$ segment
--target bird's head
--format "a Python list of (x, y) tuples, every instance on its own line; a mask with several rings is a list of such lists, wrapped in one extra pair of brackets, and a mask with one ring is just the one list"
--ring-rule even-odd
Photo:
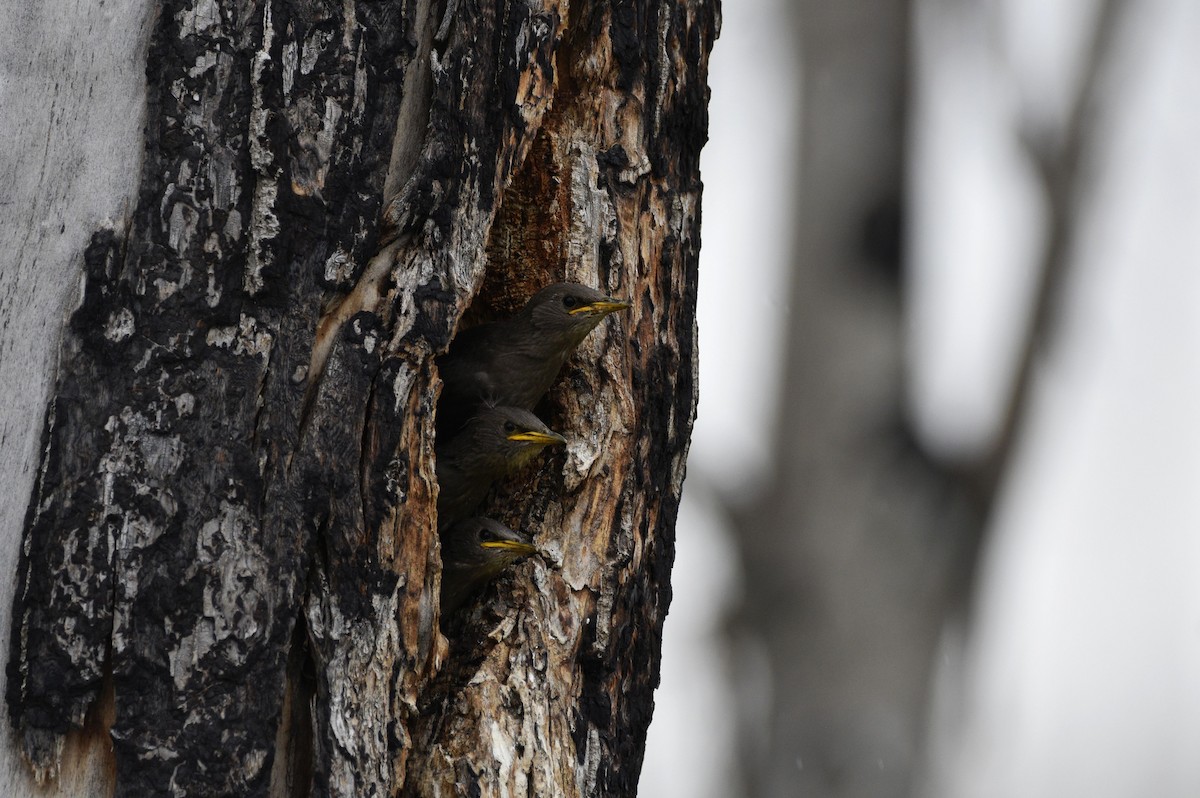
[(523, 311), (541, 333), (562, 338), (573, 346), (577, 344), (609, 314), (631, 307), (628, 302), (616, 299), (584, 285), (564, 282), (550, 285), (540, 291), (531, 298)]
[(508, 464), (514, 467), (523, 465), (546, 446), (566, 444), (566, 440), (563, 436), (551, 430), (531, 412), (515, 408), (496, 408), (496, 422), (490, 434), (496, 436), (498, 448), (502, 451)]
[(566, 444), (566, 438), (551, 430), (531, 412), (517, 408), (501, 406), (482, 409), (468, 424), (467, 431), (470, 442), (470, 452), (475, 456), (486, 457), (493, 461), (494, 468), (508, 472), (524, 465), (546, 446)]
[(496, 577), (506, 568), (521, 558), (538, 553), (529, 536), (511, 529), (492, 519), (477, 517), (457, 521), (440, 531), (442, 565), (441, 606), (444, 617), (455, 613), (475, 593)]
[(511, 529), (491, 518), (475, 517), (456, 522), (442, 532), (442, 557), (446, 565), (471, 570), (477, 577), (492, 578), (506, 567), (520, 559), (538, 552), (528, 535)]

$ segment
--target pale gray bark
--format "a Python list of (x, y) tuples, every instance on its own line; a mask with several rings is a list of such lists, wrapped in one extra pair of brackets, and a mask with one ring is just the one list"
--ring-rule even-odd
[[(0, 182), (5, 188), (0, 226), (0, 346), (0, 656), (7, 662), (18, 555), (28, 501), (42, 453), (39, 443), (63, 325), (78, 295), (83, 251), (94, 229), (126, 230), (136, 196), (145, 112), (145, 53), (153, 15), (150, 4), (139, 0), (119, 0), (101, 5), (90, 2), (38, 4), (8, 2), (0, 5), (0, 56), (3, 153), (0, 157)], [(86, 731), (65, 737), (56, 792), (40, 790), (7, 721), (0, 736), (0, 793), (13, 797), (54, 794), (84, 796), (108, 795), (112, 788), (111, 747), (100, 728), (103, 714), (111, 717), (111, 709), (101, 710)], [(7, 673), (0, 670), (0, 684), (7, 684)]]

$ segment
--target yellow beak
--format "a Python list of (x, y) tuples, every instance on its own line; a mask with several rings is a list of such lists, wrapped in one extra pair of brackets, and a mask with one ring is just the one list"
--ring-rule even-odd
[(485, 548), (498, 549), (510, 551), (520, 556), (526, 556), (535, 554), (539, 551), (536, 546), (518, 541), (500, 540), (496, 541), (489, 541), (479, 544)]
[(507, 440), (538, 443), (544, 446), (566, 443), (566, 439), (562, 436), (556, 433), (545, 433), (534, 431), (522, 431), (507, 436)]
[(608, 314), (620, 310), (626, 309), (630, 307), (630, 303), (617, 300), (604, 300), (591, 303), (569, 311), (570, 315), (574, 315), (582, 313), (589, 313)]

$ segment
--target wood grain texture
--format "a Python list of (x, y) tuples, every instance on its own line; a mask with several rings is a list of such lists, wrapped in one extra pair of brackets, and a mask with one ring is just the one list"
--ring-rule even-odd
[[(363, 795), (513, 794), (612, 795), (635, 792), (658, 667), (680, 488), (696, 398), (695, 317), (700, 191), (698, 157), (706, 132), (706, 61), (719, 23), (714, 3), (682, 0), (625, 4), (366, 2), (214, 4), (208, 0), (168, 0), (155, 23), (149, 55), (145, 160), (130, 231), (96, 231), (85, 253), (85, 294), (64, 338), (58, 385), (46, 415), (44, 461), (26, 524), (7, 703), (29, 756), (53, 774), (63, 736), (80, 725), (112, 673), (118, 794)], [(494, 514), (536, 532), (548, 556), (522, 567), (486, 600), (439, 632), (433, 429), (438, 385), (433, 363), (460, 323), (510, 311), (540, 285), (565, 276), (629, 298), (634, 308), (593, 332), (540, 410), (572, 439), (567, 451), (493, 498)]]

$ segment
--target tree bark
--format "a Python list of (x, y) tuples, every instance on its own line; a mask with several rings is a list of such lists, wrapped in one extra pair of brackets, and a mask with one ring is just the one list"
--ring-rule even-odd
[[(146, 103), (145, 49), (153, 14), (144, 0), (111, 0), (104, 4), (0, 4), (0, 51), (3, 55), (3, 152), (0, 156), (0, 182), (5, 188), (0, 236), (0, 356), (0, 558), (0, 652), (7, 654), (23, 522), (42, 452), (38, 442), (47, 401), (52, 391), (62, 323), (78, 298), (82, 253), (94, 229), (123, 228), (134, 206)], [(104, 726), (111, 721), (111, 703), (95, 710), (80, 729), (60, 738), (58, 786), (62, 795), (108, 795), (113, 787), (112, 757)], [(47, 794), (36, 783), (36, 774), (27, 766), (8, 724), (0, 724), (0, 794), (17, 798)]]
[[(696, 397), (695, 300), (700, 213), (699, 151), (705, 140), (707, 57), (719, 23), (715, 0), (609, 3), (346, 2), (213, 4), (204, 0), (166, 0), (150, 33), (144, 156), (129, 229), (96, 230), (84, 254), (84, 294), (63, 335), (58, 382), (45, 415), (42, 460), (25, 524), (14, 607), (7, 703), (24, 752), (44, 778), (61, 773), (63, 742), (110, 690), (117, 794), (362, 795), (490, 794), (613, 795), (634, 793), (657, 679), (679, 494)], [(566, 451), (494, 494), (491, 513), (533, 531), (548, 555), (518, 568), (464, 617), (439, 626), (433, 430), (438, 384), (433, 361), (462, 322), (512, 311), (535, 287), (565, 277), (629, 297), (633, 308), (589, 337), (539, 411), (571, 441)]]

